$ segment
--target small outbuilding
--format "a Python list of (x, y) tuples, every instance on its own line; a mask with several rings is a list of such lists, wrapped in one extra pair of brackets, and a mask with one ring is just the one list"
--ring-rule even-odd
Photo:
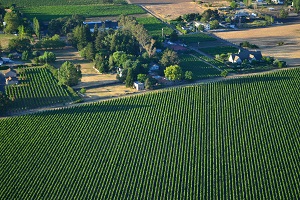
[(145, 88), (144, 83), (143, 83), (136, 81), (135, 83), (134, 81), (134, 86), (138, 91), (141, 90), (145, 90)]

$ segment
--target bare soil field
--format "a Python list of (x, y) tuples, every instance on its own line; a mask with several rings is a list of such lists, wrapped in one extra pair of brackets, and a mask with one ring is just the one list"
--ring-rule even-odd
[(85, 95), (86, 100), (92, 101), (93, 100), (100, 99), (98, 98), (103, 99), (115, 97), (119, 97), (121, 96), (133, 94), (137, 93), (141, 93), (143, 91), (137, 91), (136, 89), (130, 88), (126, 88), (124, 84), (117, 84), (119, 85), (110, 86), (98, 87), (100, 88), (87, 89)]
[[(164, 20), (171, 20), (181, 15), (189, 13), (201, 13), (205, 10), (209, 8), (212, 9), (226, 5), (228, 5), (228, 2), (224, 1), (219, 1), (209, 0), (204, 2), (207, 2), (202, 5), (199, 4), (190, 0), (137, 0), (130, 0), (130, 3), (143, 5), (144, 6), (149, 10), (156, 16)], [(203, 5), (208, 3), (211, 3), (213, 7), (207, 7)]]
[[(300, 27), (298, 23), (293, 25), (287, 25), (253, 29), (241, 31), (222, 32), (214, 33), (219, 37), (228, 40), (233, 43), (238, 44), (244, 41), (248, 41), (252, 44), (258, 45), (264, 56), (272, 56), (278, 59), (286, 61), (290, 65), (300, 65)], [(279, 47), (278, 43), (283, 41), (284, 45), (280, 46)]]

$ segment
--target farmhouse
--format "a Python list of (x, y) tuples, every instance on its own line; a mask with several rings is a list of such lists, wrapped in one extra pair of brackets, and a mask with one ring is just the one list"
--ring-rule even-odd
[(137, 81), (135, 82), (134, 83), (134, 87), (138, 90), (144, 90), (145, 88), (144, 83), (142, 83)]
[(116, 21), (106, 20), (106, 21), (90, 22), (83, 22), (84, 25), (88, 24), (86, 25), (88, 25), (91, 32), (94, 32), (94, 26), (97, 24), (99, 30), (101, 30), (101, 28), (110, 29), (116, 29), (120, 28), (118, 26), (118, 22)]
[(6, 69), (8, 70), (2, 71), (5, 79), (6, 85), (18, 84), (17, 73), (16, 71), (10, 68)]
[(208, 23), (204, 23), (195, 21), (194, 24), (198, 29), (199, 26), (203, 26), (205, 28), (203, 29), (207, 31), (208, 30), (210, 30), (210, 24)]
[(240, 64), (245, 60), (249, 61), (251, 63), (253, 61), (260, 61), (262, 59), (262, 55), (260, 51), (254, 51), (242, 50), (244, 51), (239, 50), (238, 54), (231, 54), (229, 57), (229, 62), (234, 63)]

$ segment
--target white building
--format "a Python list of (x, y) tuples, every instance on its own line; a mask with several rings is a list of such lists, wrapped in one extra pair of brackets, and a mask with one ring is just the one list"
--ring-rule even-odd
[(137, 81), (135, 82), (134, 83), (134, 87), (138, 90), (145, 90), (145, 88), (144, 83), (142, 83)]
[(204, 23), (195, 21), (194, 24), (197, 28), (201, 25), (202, 26), (205, 28), (203, 29), (207, 31), (208, 30), (210, 30), (210, 24), (208, 23)]

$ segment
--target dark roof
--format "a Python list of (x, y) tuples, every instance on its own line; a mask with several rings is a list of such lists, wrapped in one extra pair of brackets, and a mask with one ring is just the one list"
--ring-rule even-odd
[(118, 23), (117, 21), (113, 21), (107, 20), (103, 22), (102, 21), (94, 22), (85, 22), (83, 23), (88, 25), (90, 29), (94, 29), (95, 24), (97, 24), (98, 28), (101, 28), (104, 24), (105, 29), (106, 28), (116, 29), (118, 27)]
[(254, 56), (256, 60), (261, 60), (262, 58), (262, 56), (261, 51), (251, 51), (250, 54)]

